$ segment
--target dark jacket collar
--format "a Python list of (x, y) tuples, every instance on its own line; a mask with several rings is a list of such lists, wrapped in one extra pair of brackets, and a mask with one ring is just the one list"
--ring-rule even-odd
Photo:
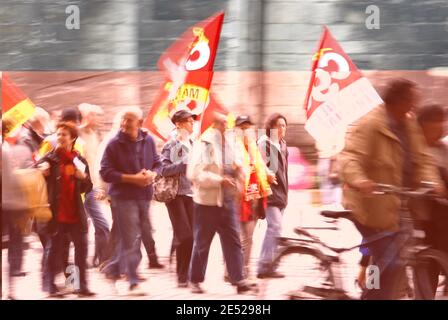
[[(60, 158), (57, 152), (56, 153), (56, 148), (54, 148), (43, 157), (39, 162), (47, 160), (55, 162), (59, 162), (60, 160)], [(75, 150), (73, 151), (76, 153), (76, 157), (81, 157), (79, 153)]]
[(140, 129), (139, 130), (137, 140), (132, 140), (124, 133), (120, 130), (117, 135), (119, 142), (124, 143), (133, 142), (137, 142), (141, 141), (145, 139), (148, 133)]
[(31, 127), (29, 127), (29, 130), (31, 138), (37, 143), (40, 144), (43, 142), (44, 138), (44, 137), (40, 135)]

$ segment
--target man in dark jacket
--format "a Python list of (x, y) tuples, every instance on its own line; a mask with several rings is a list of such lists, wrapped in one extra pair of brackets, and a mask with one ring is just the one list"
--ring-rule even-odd
[[(123, 112), (120, 132), (107, 144), (101, 163), (100, 173), (103, 180), (110, 184), (109, 193), (111, 200), (111, 207), (114, 221), (117, 225), (125, 262), (127, 275), (130, 285), (129, 290), (132, 295), (143, 295), (138, 286), (138, 280), (137, 269), (142, 257), (140, 249), (143, 228), (151, 228), (148, 214), (153, 192), (152, 185), (154, 179), (161, 166), (161, 162), (152, 137), (145, 132), (141, 130), (142, 121), (142, 111), (138, 108), (129, 108)], [(117, 261), (116, 268), (109, 268), (112, 277), (119, 278), (119, 262)]]
[(258, 278), (280, 278), (284, 276), (274, 270), (272, 264), (277, 248), (277, 239), (281, 234), (282, 220), (282, 216), (288, 201), (288, 153), (285, 139), (287, 122), (285, 117), (280, 114), (276, 113), (268, 117), (265, 128), (267, 135), (260, 138), (258, 142), (260, 151), (266, 162), (268, 169), (274, 173), (276, 178), (273, 184), (271, 184), (272, 195), (269, 196), (266, 211), (267, 228), (265, 237), (263, 243), (258, 266)]

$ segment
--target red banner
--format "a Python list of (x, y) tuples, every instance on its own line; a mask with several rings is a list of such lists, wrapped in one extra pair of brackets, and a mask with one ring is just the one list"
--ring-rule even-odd
[(3, 72), (1, 75), (2, 87), (2, 91), (1, 95), (2, 99), (2, 118), (8, 118), (12, 120), (13, 124), (9, 130), (10, 134), (24, 123), (33, 115), (35, 106), (31, 101), (21, 90), (14, 82), (12, 82), (7, 74)]
[(152, 105), (150, 113), (145, 121), (144, 126), (163, 140), (167, 140), (174, 127), (170, 119), (173, 113), (184, 108), (188, 108), (194, 113), (200, 115), (211, 101), (209, 90), (213, 75), (213, 67), (219, 42), (224, 13), (220, 12), (190, 28), (175, 42), (168, 48), (158, 61), (158, 67), (165, 72), (166, 79), (157, 98)]
[(307, 121), (305, 127), (310, 134), (317, 140), (322, 140), (330, 138), (337, 132), (341, 130), (345, 130), (346, 126), (354, 122), (369, 111), (378, 104), (383, 102), (371, 84), (362, 74), (330, 33), (327, 27), (325, 27), (317, 49), (312, 60), (312, 73), (304, 105), (307, 117)]

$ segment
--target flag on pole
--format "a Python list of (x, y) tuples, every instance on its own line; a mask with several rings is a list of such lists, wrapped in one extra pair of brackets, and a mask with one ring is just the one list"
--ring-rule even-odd
[(209, 93), (213, 75), (213, 67), (219, 42), (222, 25), (225, 13), (220, 12), (190, 28), (162, 54), (158, 62), (158, 68), (165, 72), (165, 82), (162, 86), (158, 96), (152, 106), (150, 112), (143, 125), (165, 142), (174, 128), (170, 118), (178, 110), (186, 108), (200, 116), (211, 100)]
[(316, 141), (323, 142), (330, 139), (336, 134), (367, 113), (376, 106), (382, 103), (382, 100), (367, 78), (365, 78), (331, 34), (327, 27), (324, 27), (323, 33), (318, 45), (317, 50), (312, 59), (312, 72), (310, 81), (305, 100), (305, 106), (307, 120), (305, 124), (305, 128)]
[(209, 103), (201, 115), (200, 124), (200, 132), (201, 134), (209, 128), (212, 124), (214, 117), (214, 113), (219, 113), (227, 116), (228, 124), (231, 128), (233, 125), (232, 121), (235, 122), (232, 118), (232, 114), (214, 98), (213, 94), (210, 94), (210, 99)]
[(14, 82), (10, 80), (9, 76), (3, 72), (1, 76), (2, 86), (2, 91), (1, 95), (2, 99), (2, 118), (5, 119), (7, 118), (13, 121), (12, 127), (9, 128), (9, 133), (11, 133), (21, 126), (24, 123), (33, 115), (35, 107), (31, 100), (28, 98)]

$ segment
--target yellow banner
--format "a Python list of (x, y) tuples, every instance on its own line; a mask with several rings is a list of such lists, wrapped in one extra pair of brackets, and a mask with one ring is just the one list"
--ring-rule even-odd
[(176, 99), (175, 97), (175, 102), (179, 102), (188, 99), (192, 101), (197, 101), (205, 103), (207, 101), (208, 97), (208, 90), (202, 87), (201, 87), (194, 85), (188, 84), (184, 84), (178, 89)]
[(12, 132), (17, 129), (17, 128), (23, 124), (33, 115), (35, 106), (34, 105), (31, 101), (30, 99), (26, 99), (24, 100), (23, 100), (7, 111), (2, 115), (2, 118), (8, 118), (13, 120), (14, 124), (8, 132)]

